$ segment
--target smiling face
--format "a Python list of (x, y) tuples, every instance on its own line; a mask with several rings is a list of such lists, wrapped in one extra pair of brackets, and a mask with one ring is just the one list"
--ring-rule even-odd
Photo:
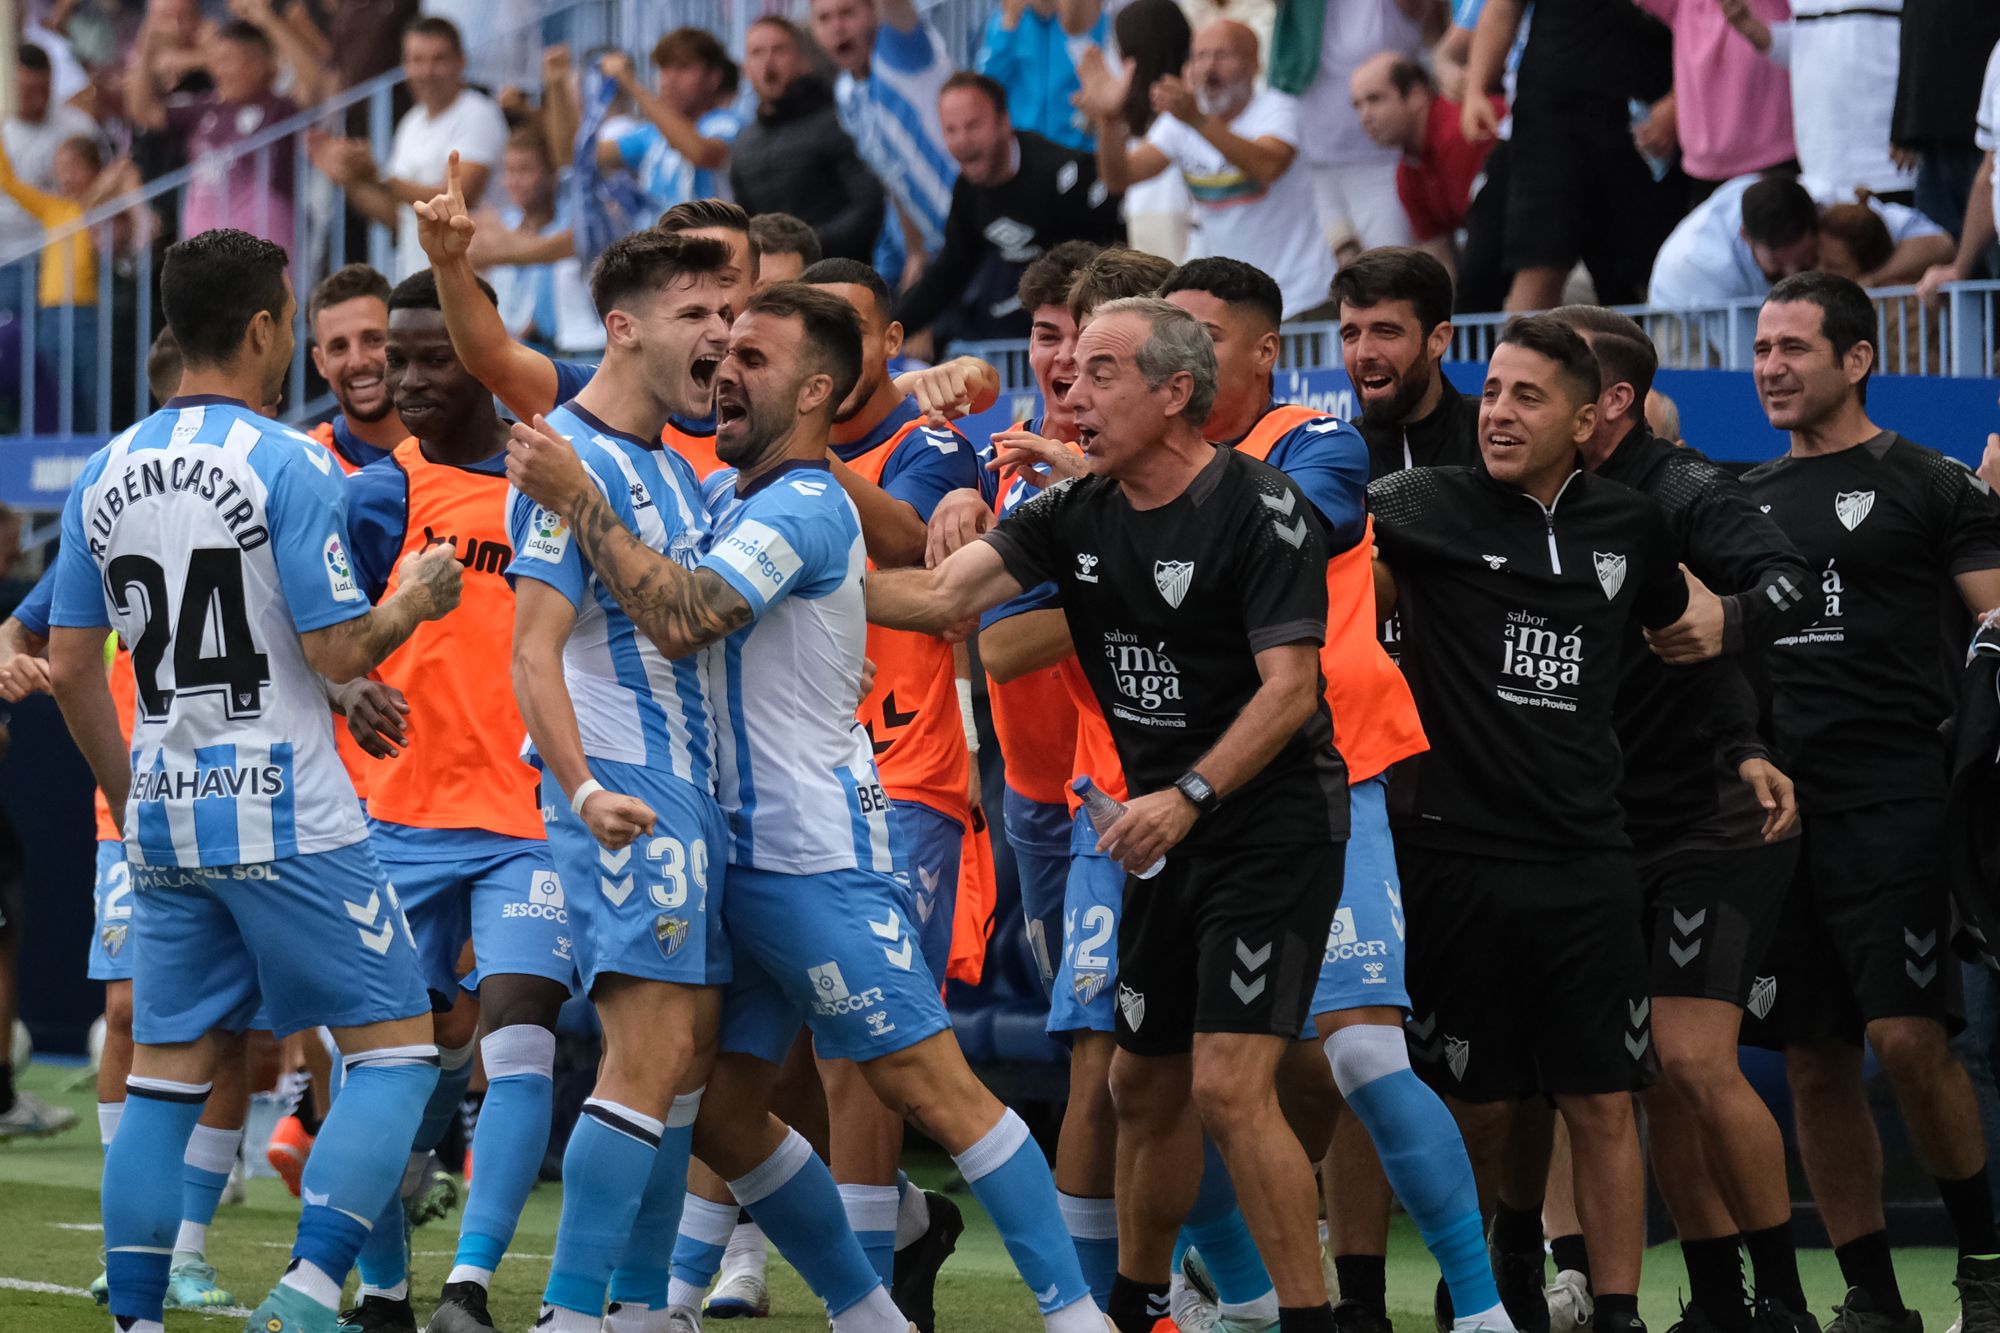
[(1552, 358), (1515, 344), (1503, 343), (1493, 352), (1481, 400), (1478, 429), (1481, 452), (1488, 472), (1496, 481), (1533, 493), (1542, 489), (1551, 477), (1559, 479), (1574, 470), (1578, 448), (1591, 437), (1596, 421), (1595, 401), (1581, 396)]
[(1091, 320), (1079, 335), (1076, 352), (1081, 374), (1069, 391), (1068, 403), (1075, 417), (1077, 443), (1081, 446), (1093, 475), (1127, 476), (1136, 463), (1166, 438), (1175, 390), (1175, 376), (1150, 389), (1136, 359), (1152, 333), (1150, 322), (1135, 313), (1119, 313)]
[(327, 382), (343, 414), (352, 420), (370, 424), (385, 417), (393, 407), (386, 377), (386, 355), (389, 319), (385, 303), (374, 296), (361, 296), (320, 309), (314, 324), (312, 354), (316, 368)]
[(799, 366), (805, 330), (801, 321), (762, 313), (748, 313), (739, 317), (730, 333), (725, 355), (715, 375), (716, 434), (717, 458), (740, 469), (762, 461), (785, 438), (797, 420), (803, 385), (812, 373)]
[(1030, 367), (1044, 402), (1045, 430), (1060, 435), (1073, 433), (1073, 421), (1066, 397), (1078, 374), (1076, 355), (1078, 331), (1066, 305), (1044, 305), (1033, 311), (1029, 345)]
[(1430, 341), (1425, 337), (1414, 304), (1406, 299), (1395, 299), (1364, 307), (1342, 305), (1338, 314), (1344, 366), (1354, 387), (1360, 407), (1362, 420), (1371, 424), (1400, 424), (1409, 420), (1439, 375)]
[(1761, 403), (1772, 427), (1783, 430), (1810, 430), (1846, 407), (1873, 360), (1861, 351), (1867, 344), (1859, 344), (1844, 358), (1837, 357), (1824, 328), (1824, 312), (1811, 301), (1768, 303), (1760, 310), (1753, 349), (1752, 371)]
[(398, 415), (413, 436), (432, 442), (450, 436), (489, 391), (467, 371), (453, 348), (441, 311), (422, 309), (400, 309), (389, 314), (385, 364), (388, 386)]

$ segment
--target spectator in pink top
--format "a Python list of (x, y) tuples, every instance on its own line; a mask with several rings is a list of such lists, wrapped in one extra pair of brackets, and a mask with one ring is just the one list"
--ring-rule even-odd
[[(1651, 153), (1671, 149), (1677, 141), (1692, 188), (1689, 206), (1703, 201), (1722, 181), (1781, 165), (1796, 165), (1789, 77), (1732, 28), (1716, 0), (1635, 0), (1639, 6), (1665, 23), (1673, 34), (1673, 89), (1647, 121), (1646, 131), (1657, 137), (1641, 146)], [(1747, 0), (1750, 10), (1768, 24), (1789, 19), (1788, 0)]]

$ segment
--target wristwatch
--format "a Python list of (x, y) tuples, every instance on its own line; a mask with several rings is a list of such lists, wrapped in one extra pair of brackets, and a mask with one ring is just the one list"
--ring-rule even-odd
[(1207, 780), (1194, 770), (1189, 770), (1176, 781), (1175, 786), (1196, 808), (1199, 815), (1211, 814), (1219, 805), (1221, 799)]

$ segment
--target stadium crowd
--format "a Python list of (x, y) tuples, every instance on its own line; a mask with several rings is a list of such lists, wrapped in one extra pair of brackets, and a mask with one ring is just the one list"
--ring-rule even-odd
[[(1281, 0), (1275, 5), (1003, 0), (968, 71), (910, 0), (814, 0), (805, 19), (757, 17), (737, 54), (701, 28), (671, 29), (649, 53), (541, 51), (538, 90), (475, 88), (451, 5), (154, 1), (142, 14), (80, 0), (22, 20), (19, 94), (0, 177), (26, 244), (181, 164), (194, 169), (174, 215), (136, 210), (46, 247), (5, 301), (91, 328), (103, 259), (154, 251), (162, 336), (136, 354), (160, 410), (122, 427), (82, 470), (45, 576), (0, 628), (0, 696), (52, 692), (101, 787), (91, 976), (106, 983), (102, 1298), (119, 1333), (161, 1333), (165, 1308), (233, 1305), (204, 1247), (245, 1128), (247, 1031), (275, 1032), (301, 1095), (269, 1150), (302, 1205), (291, 1261), (245, 1327), (270, 1333), (492, 1333), (488, 1294), (551, 1136), (557, 1025), (573, 994), (595, 1007), (603, 1056), (562, 1155), (563, 1211), (536, 1329), (672, 1333), (768, 1308), (767, 1238), (848, 1333), (935, 1333), (935, 1281), (965, 1222), (897, 1169), (907, 1123), (949, 1152), (1054, 1333), (1386, 1333), (1388, 1217), (1399, 1202), (1437, 1262), (1440, 1330), (1636, 1333), (1648, 1165), (1687, 1262), (1686, 1333), (1819, 1331), (1921, 1333), (1897, 1278), (1862, 1052), (1879, 1062), (1955, 1240), (1963, 1333), (2000, 1331), (2000, 1245), (1982, 1116), (2000, 1013), (1985, 962), (2000, 886), (1991, 848), (2000, 507), (1979, 475), (1869, 417), (1881, 329), (1862, 284), (1940, 284), (1990, 271), (2000, 122), (2000, 11), (1940, 3), (1857, 9), (1807, 0)], [(966, 1063), (939, 989), (984, 967), (996, 886), (985, 808), (996, 808), (1069, 1092), (1052, 1161)], [(1606, 305), (1755, 299), (1757, 401), (1789, 452), (1738, 477), (1679, 440), (1647, 331)], [(1784, 1051), (1799, 1158), (1844, 1289), (1809, 1295), (1800, 1279), (1781, 1127), (1738, 1067), (1739, 1041)], [(308, 180), (286, 150), (231, 147), (400, 61), (407, 98), (384, 156), (338, 116), (310, 131)], [(433, 1161), (476, 1077), (484, 1085), (456, 1254), (436, 1300), (413, 1295), (409, 1227), (452, 1206)], [(1280, 324), (1335, 322), (1355, 421), (1275, 400)], [(953, 424), (995, 406), (1000, 373), (953, 343), (1026, 339), (1039, 411), (981, 439)], [(291, 252), (305, 215), (339, 198), (329, 227), (390, 230), (390, 272)], [(1475, 396), (1442, 374), (1455, 312), (1513, 310)], [(304, 433), (278, 423), (297, 319), (337, 410)], [(0, 1138), (71, 1127), (0, 1065)], [(979, 790), (981, 716), (1000, 747), (1004, 792)], [(1977, 1080), (1948, 1038), (1970, 1022)]]

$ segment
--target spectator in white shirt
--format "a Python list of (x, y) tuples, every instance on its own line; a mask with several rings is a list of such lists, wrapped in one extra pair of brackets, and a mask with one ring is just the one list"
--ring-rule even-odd
[(467, 207), (476, 207), (503, 155), (509, 133), (503, 113), (492, 99), (464, 84), (465, 52), (458, 30), (447, 20), (427, 16), (412, 23), (404, 35), (402, 65), (415, 104), (396, 126), (387, 164), (377, 166), (365, 141), (316, 135), (308, 142), (315, 164), (344, 188), (351, 205), (374, 221), (397, 229), (394, 280), (398, 281), (428, 266), (417, 238), (417, 219), (410, 205), (443, 192), (448, 156), (455, 150), (460, 156), (462, 185)]
[[(1789, 176), (1759, 177), (1751, 174), (1724, 184), (1680, 223), (1657, 254), (1648, 292), (1649, 305), (1680, 308), (1714, 305), (1736, 299), (1761, 297), (1784, 276), (1821, 268), (1821, 218), (1825, 206), (1843, 201), (1823, 197), (1816, 201), (1800, 180)], [(1866, 202), (1887, 228), (1893, 247), (1885, 263), (1858, 279), (1866, 286), (1908, 283), (1951, 254), (1952, 240), (1941, 228), (1913, 208), (1872, 199)]]
[(1254, 87), (1260, 61), (1255, 34), (1244, 24), (1219, 19), (1196, 32), (1185, 76), (1163, 75), (1148, 93), (1156, 117), (1144, 140), (1128, 150), (1124, 103), (1129, 80), (1093, 63), (1084, 68), (1083, 102), (1097, 123), (1099, 178), (1113, 194), (1177, 166), (1193, 197), (1207, 254), (1251, 262), (1272, 275), (1282, 289), (1286, 319), (1308, 317), (1326, 307), (1335, 260), (1321, 230), (1310, 175), (1296, 164), (1302, 133), (1298, 99)]

